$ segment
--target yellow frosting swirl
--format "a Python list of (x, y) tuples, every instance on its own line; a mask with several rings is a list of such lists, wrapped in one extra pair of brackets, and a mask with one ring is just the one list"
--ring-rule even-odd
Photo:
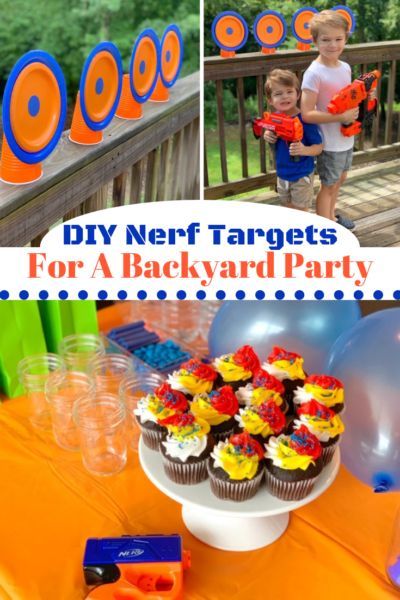
[(306, 375), (303, 370), (303, 366), (304, 358), (297, 358), (292, 362), (284, 359), (275, 361), (274, 360), (273, 364), (276, 368), (280, 369), (286, 372), (291, 380), (298, 379), (305, 379)]
[(212, 389), (213, 385), (213, 381), (209, 381), (202, 379), (200, 379), (191, 373), (183, 369), (177, 373), (177, 379), (183, 388), (188, 390), (191, 395), (194, 395), (200, 393), (209, 393)]
[(343, 433), (345, 428), (342, 420), (339, 415), (335, 415), (332, 419), (328, 420), (326, 419), (322, 419), (318, 417), (304, 414), (305, 415), (301, 415), (301, 419), (310, 425), (312, 432), (316, 432), (317, 437), (319, 437), (317, 433), (328, 433), (329, 438), (333, 438)]
[(252, 435), (262, 435), (264, 438), (274, 433), (272, 429), (268, 423), (262, 420), (258, 414), (250, 409), (246, 409), (241, 411), (240, 412), (240, 416), (243, 426), (246, 431)]
[(218, 358), (214, 361), (214, 365), (215, 369), (219, 372), (225, 382), (234, 382), (248, 379), (252, 376), (252, 372), (234, 363), (232, 354), (228, 354)]
[[(253, 479), (257, 472), (259, 464), (259, 460), (257, 455), (249, 456), (245, 456), (239, 453), (235, 453), (232, 444), (228, 444), (224, 448), (220, 448), (218, 452), (218, 459), (221, 464), (223, 469), (229, 474), (230, 478), (234, 480)], [(214, 451), (216, 452), (218, 447)]]
[(310, 383), (306, 383), (304, 386), (305, 391), (313, 395), (311, 396), (323, 404), (328, 407), (334, 406), (336, 404), (340, 404), (344, 403), (344, 388), (329, 389), (325, 389), (317, 385), (314, 385)]
[(210, 426), (204, 419), (197, 418), (195, 422), (191, 425), (183, 426), (168, 425), (168, 430), (173, 437), (178, 440), (182, 441), (196, 437), (200, 438), (208, 434), (210, 430)]
[(158, 419), (165, 419), (175, 414), (177, 412), (173, 409), (170, 409), (164, 406), (157, 396), (153, 395), (148, 395), (148, 403), (147, 407), (150, 412)]
[(197, 417), (203, 419), (213, 426), (218, 425), (222, 423), (231, 419), (231, 416), (222, 414), (213, 408), (208, 398), (208, 396), (199, 394), (195, 396), (192, 402), (190, 403), (191, 407), (191, 412)]
[[(282, 468), (291, 470), (300, 469), (305, 471), (311, 463), (315, 465), (315, 462), (310, 455), (301, 455), (280, 440), (279, 440), (273, 451), (274, 458), (273, 462)], [(273, 458), (269, 454), (267, 449), (267, 456)]]
[(274, 401), (277, 406), (281, 406), (283, 402), (283, 399), (279, 393), (273, 390), (269, 390), (265, 388), (259, 387), (253, 390), (251, 398), (251, 405), (258, 406), (265, 402), (267, 402), (271, 400)]

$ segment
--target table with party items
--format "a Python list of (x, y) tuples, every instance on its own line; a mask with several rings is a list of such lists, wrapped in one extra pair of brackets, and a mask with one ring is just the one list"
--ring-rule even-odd
[[(58, 353), (27, 356), (20, 363), (19, 372), (25, 395), (4, 401), (0, 407), (1, 438), (0, 443), (1, 495), (0, 598), (16, 600), (114, 598), (123, 593), (129, 598), (212, 600), (282, 597), (293, 593), (313, 599), (349, 593), (368, 599), (398, 597), (400, 548), (396, 541), (388, 558), (399, 499), (397, 474), (389, 463), (385, 472), (376, 461), (373, 481), (367, 482), (365, 463), (354, 469), (348, 455), (358, 456), (359, 433), (352, 406), (357, 385), (365, 405), (359, 420), (370, 434), (373, 407), (364, 394), (366, 384), (373, 386), (380, 358), (368, 344), (368, 336), (374, 335), (386, 367), (393, 368), (392, 358), (400, 341), (392, 334), (400, 325), (399, 308), (387, 310), (362, 318), (354, 313), (354, 326), (342, 334), (340, 346), (334, 344), (325, 371), (314, 372), (312, 358), (302, 355), (295, 343), (286, 344), (293, 334), (280, 330), (281, 345), (276, 338), (263, 354), (252, 336), (224, 352), (212, 354), (213, 334), (223, 335), (218, 327), (240, 303), (223, 303), (210, 327), (210, 353), (206, 356), (151, 326), (148, 314), (145, 322), (133, 321), (128, 302), (112, 304), (97, 313), (101, 334), (69, 336), (61, 342)], [(211, 506), (228, 508), (232, 530), (254, 505), (274, 506), (276, 518), (283, 509), (290, 514), (290, 522), (269, 541), (227, 551), (213, 542), (212, 530), (206, 545), (182, 516), (179, 494), (191, 493), (199, 508), (205, 493)], [(383, 393), (391, 400), (391, 381), (381, 381)], [(358, 360), (362, 360), (366, 382), (357, 379)], [(222, 518), (209, 521), (215, 529), (227, 527)], [(256, 303), (260, 328), (260, 307), (268, 313), (267, 303)], [(290, 310), (276, 302), (270, 310)], [(394, 491), (378, 495), (380, 486)], [(367, 434), (363, 447), (372, 442)], [(158, 486), (159, 477), (169, 483)], [(344, 463), (339, 467), (341, 447)], [(368, 363), (372, 351), (375, 364)]]

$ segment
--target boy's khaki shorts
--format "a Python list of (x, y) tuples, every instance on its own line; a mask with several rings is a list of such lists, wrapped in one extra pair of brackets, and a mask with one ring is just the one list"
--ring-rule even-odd
[(311, 206), (313, 198), (313, 192), (314, 172), (308, 176), (306, 176), (296, 181), (287, 181), (277, 177), (277, 191), (283, 204), (291, 204), (300, 209), (309, 209)]
[(330, 187), (339, 181), (343, 173), (347, 171), (351, 168), (353, 152), (353, 148), (349, 149), (349, 150), (338, 152), (324, 150), (317, 158), (317, 170), (322, 184)]

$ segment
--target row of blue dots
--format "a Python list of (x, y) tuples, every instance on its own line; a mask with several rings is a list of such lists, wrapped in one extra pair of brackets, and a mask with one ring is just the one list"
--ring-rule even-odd
[[(274, 295), (268, 298), (271, 299), (284, 300), (288, 295), (282, 290), (277, 290)], [(235, 296), (237, 300), (244, 300), (247, 296), (248, 300), (251, 296), (242, 290), (237, 290)], [(266, 297), (266, 293), (261, 290), (257, 290), (253, 296), (258, 300), (262, 300)], [(343, 290), (336, 290), (333, 295), (334, 299), (341, 300), (345, 297)], [(226, 297), (226, 291), (220, 290), (215, 293), (215, 298), (223, 301)], [(118, 300), (124, 300), (129, 296), (126, 290), (120, 290), (117, 294)], [(198, 300), (205, 300), (207, 296), (205, 290), (200, 290), (195, 293)], [(293, 293), (296, 300), (303, 300), (305, 296), (304, 291), (298, 290)], [(176, 299), (183, 300), (187, 297), (187, 293), (183, 290), (176, 291)], [(325, 293), (321, 290), (317, 290), (314, 294), (315, 300), (321, 300), (325, 298)], [(376, 300), (382, 300), (384, 293), (380, 290), (375, 290), (372, 297)], [(69, 293), (65, 290), (58, 291), (58, 298), (62, 300), (68, 299)], [(89, 293), (85, 290), (78, 291), (78, 298), (82, 300), (88, 299)], [(108, 292), (104, 290), (100, 290), (97, 295), (98, 299), (105, 300), (108, 298)], [(19, 298), (23, 300), (29, 299), (30, 295), (26, 289), (19, 292)], [(0, 300), (7, 300), (11, 294), (6, 290), (0, 290)], [(38, 293), (39, 299), (44, 300), (48, 299), (49, 295), (49, 291), (43, 290)], [(159, 290), (156, 297), (160, 300), (165, 300), (168, 293), (164, 290)], [(141, 290), (136, 293), (139, 300), (145, 300), (147, 297), (147, 291)], [(364, 293), (360, 290), (356, 290), (353, 295), (354, 299), (359, 300), (363, 299)], [(400, 300), (400, 290), (395, 290), (392, 295), (395, 300)]]

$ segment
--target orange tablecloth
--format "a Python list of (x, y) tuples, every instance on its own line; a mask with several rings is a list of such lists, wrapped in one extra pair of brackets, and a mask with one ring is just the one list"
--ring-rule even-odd
[[(185, 547), (192, 551), (192, 568), (185, 575), (185, 600), (257, 600), (294, 598), (313, 600), (347, 598), (369, 600), (386, 600), (400, 597), (385, 578), (384, 564), (396, 508), (400, 500), (400, 494), (375, 495), (342, 467), (335, 483), (319, 499), (292, 514), (288, 530), (278, 541), (265, 549), (244, 553), (227, 553), (208, 547), (192, 536), (184, 527), (179, 505), (167, 498), (152, 485), (141, 470), (137, 456), (132, 453), (124, 472), (109, 478), (96, 478), (87, 473), (81, 465), (79, 454), (66, 452), (56, 446), (50, 435), (33, 431), (26, 417), (26, 404), (22, 397), (0, 405), (0, 600), (81, 600), (85, 594), (81, 565), (85, 541), (87, 537), (116, 536), (125, 533), (134, 534), (179, 532), (183, 535)], [(100, 313), (100, 324), (107, 329), (120, 320), (126, 307), (115, 306)]]

